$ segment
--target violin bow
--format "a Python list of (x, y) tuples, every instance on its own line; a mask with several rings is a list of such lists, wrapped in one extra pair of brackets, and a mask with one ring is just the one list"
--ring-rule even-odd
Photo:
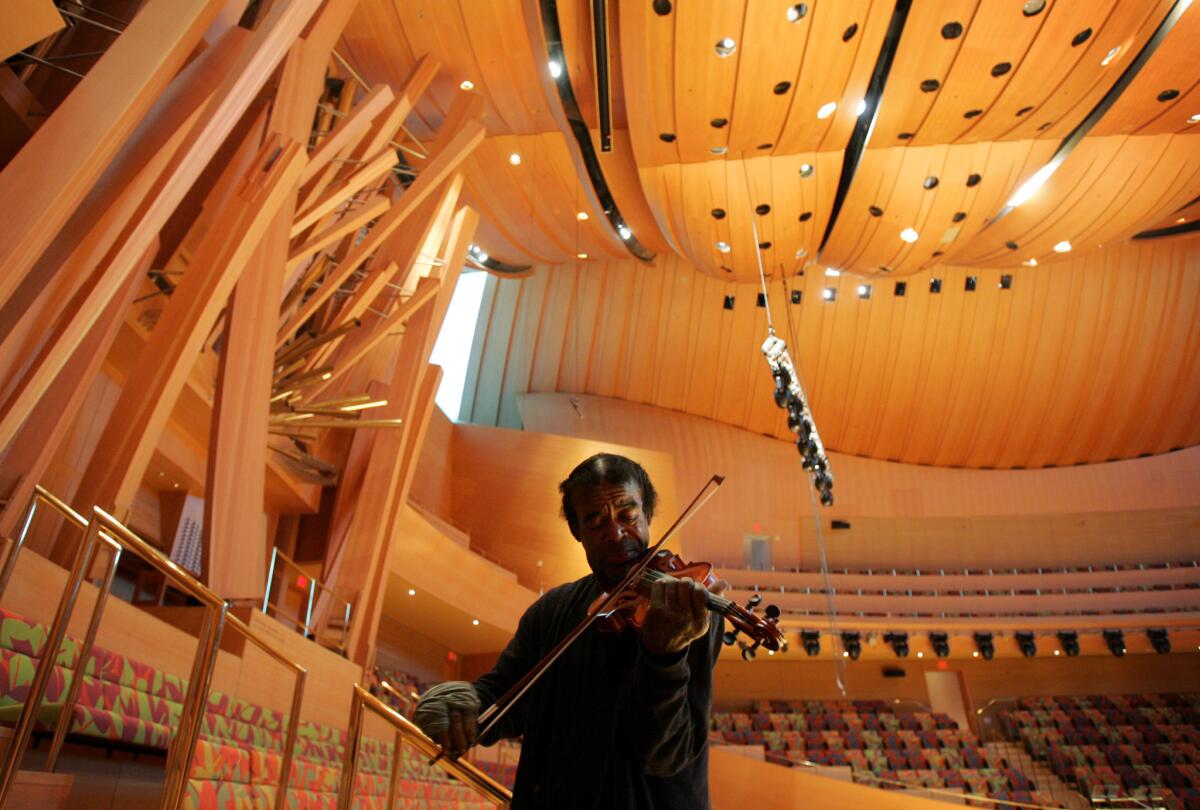
[[(724, 482), (724, 476), (713, 475), (688, 506), (655, 544), (647, 550), (642, 559), (630, 569), (622, 581), (610, 591), (608, 598), (595, 610), (586, 615), (582, 621), (501, 697), (479, 715), (476, 722), (481, 724), (476, 739), (480, 739), (492, 730), (503, 716), (534, 684), (548, 669), (591, 625), (597, 617), (613, 606), (624, 591), (640, 578), (659, 549), (706, 504)], [(445, 755), (444, 749), (429, 761), (431, 766)]]

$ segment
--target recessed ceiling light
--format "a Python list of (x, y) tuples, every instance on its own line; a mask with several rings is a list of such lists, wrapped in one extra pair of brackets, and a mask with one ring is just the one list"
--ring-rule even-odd
[(587, 221), (589, 218), (589, 214), (584, 211), (579, 211), (576, 215), (577, 221)]
[(1027, 266), (1034, 267), (1038, 266), (1038, 262), (1036, 258), (1030, 258), (1022, 263)]
[(787, 21), (793, 23), (797, 22), (808, 14), (808, 5), (805, 3), (798, 3), (788, 7), (786, 14)]
[(807, 254), (807, 250), (802, 247), (797, 250), (795, 254), (795, 258), (798, 259), (804, 258)]
[(410, 588), (407, 592), (410, 597), (416, 595), (416, 593), (415, 589)]
[[(843, 657), (848, 658), (849, 656), (849, 652), (847, 651), (843, 651), (842, 654)], [(1197, 648), (1200, 649), (1200, 647)]]
[(481, 623), (478, 619), (472, 619), (472, 625), (477, 626)]
[(919, 233), (910, 227), (903, 230), (900, 234), (900, 238), (907, 243), (914, 243), (919, 237)]
[(836, 296), (836, 290), (833, 288), (825, 288), (822, 292), (822, 296), (824, 300), (829, 301), (835, 300)]
[(579, 252), (581, 253), (577, 253), (577, 259), (579, 259), (583, 260), (588, 258), (588, 254), (585, 252)]
[(917, 654), (917, 658), (922, 658), (925, 656), (924, 655), (923, 651), (918, 651)]
[(1060, 656), (1061, 655), (1061, 651), (1059, 649), (1055, 649), (1052, 653), (1056, 656)]
[(620, 236), (623, 240), (629, 240), (632, 236), (632, 232), (626, 225), (622, 225), (618, 227), (618, 232)]
[(1195, 114), (1197, 115), (1193, 115), (1187, 119), (1187, 123), (1190, 124), (1200, 123), (1200, 114)]
[(732, 54), (736, 49), (736, 42), (732, 38), (726, 37), (716, 43), (715, 48), (717, 55), (721, 57), (726, 57)]
[(1101, 61), (1101, 66), (1107, 66), (1118, 56), (1122, 49), (1122, 46), (1118, 45), (1111, 49)]
[(1069, 252), (1072, 248), (1071, 244), (1068, 240), (1064, 240), (1054, 245), (1054, 251), (1058, 253), (1062, 253)]
[(865, 299), (870, 297), (871, 289), (870, 285), (864, 284), (860, 284), (857, 288), (857, 293), (860, 298)]
[(812, 175), (814, 170), (813, 165), (806, 163), (800, 165), (799, 172), (800, 176), (806, 178)]
[(721, 146), (710, 148), (710, 152), (715, 155), (724, 155), (727, 151), (727, 147)]
[(727, 242), (723, 241), (717, 241), (716, 246), (717, 250), (723, 253), (727, 253), (731, 251), (731, 246)]
[(972, 652), (972, 657), (978, 658), (979, 657), (979, 653), (977, 650)]
[(826, 268), (825, 275), (829, 277), (837, 277), (841, 275), (841, 271), (837, 269), (833, 268)]
[(861, 116), (866, 110), (866, 102), (864, 98), (857, 103), (856, 108), (856, 116)]
[(509, 161), (511, 165), (515, 166), (521, 164), (522, 160), (521, 155), (515, 152), (509, 155)]
[(818, 119), (825, 119), (832, 115), (837, 108), (837, 102), (828, 102), (819, 108), (817, 115)]
[(563, 68), (561, 63), (556, 60), (550, 60), (548, 64), (550, 75), (555, 79), (560, 78), (563, 74)]
[(469, 91), (474, 89), (474, 83), (469, 80), (463, 80), (459, 86), (461, 90), (465, 91)]

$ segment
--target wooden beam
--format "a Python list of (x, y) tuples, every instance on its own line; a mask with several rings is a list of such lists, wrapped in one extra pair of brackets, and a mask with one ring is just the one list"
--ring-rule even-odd
[[(202, 565), (203, 582), (227, 599), (256, 599), (264, 582), (268, 542), (266, 517), (263, 506), (268, 460), (268, 425), (274, 361), (272, 339), (278, 323), (280, 291), (285, 273), (290, 227), (294, 217), (297, 189), (288, 189), (245, 272), (241, 275), (228, 306), (210, 438), (207, 473)], [(322, 93), (327, 56), (301, 39), (293, 46), (285, 62), (268, 127), (271, 133), (301, 144), (307, 138), (314, 107)]]
[(356, 246), (278, 333), (276, 346), (280, 346), (306, 321), (311, 317), (354, 272), (424, 201), (461, 163), (484, 137), (484, 127), (479, 121), (470, 121), (448, 143), (445, 149), (434, 157), (400, 199)]
[[(96, 325), (78, 346), (47, 392), (42, 405), (24, 425), (9, 447), (1, 465), (6, 472), (19, 475), (19, 481), (0, 517), (0, 537), (11, 537), (33, 496), (35, 486), (43, 481), (64, 439), (74, 425), (94, 379), (123, 323), (124, 318), (140, 279), (136, 275), (131, 277), (124, 290), (113, 298)], [(149, 268), (158, 244), (153, 243), (144, 255), (141, 269)]]
[(324, 196), (301, 213), (292, 224), (290, 236), (295, 238), (323, 218), (332, 213), (362, 189), (388, 174), (396, 163), (396, 155), (392, 152), (388, 151), (380, 154), (360, 167), (335, 187), (325, 190)]
[(178, 153), (171, 170), (158, 181), (136, 216), (136, 224), (128, 238), (118, 244), (105, 272), (76, 310), (38, 366), (29, 376), (21, 401), (4, 412), (0, 422), (0, 447), (7, 442), (67, 359), (73, 348), (88, 330), (126, 278), (150, 239), (154, 237), (254, 99), (321, 0), (294, 0), (274, 5), (203, 111), (198, 127), (191, 131)]
[[(334, 131), (313, 154), (300, 181), (306, 185), (343, 152), (351, 147), (366, 133), (372, 122), (394, 102), (396, 96), (389, 85), (377, 85), (353, 109), (349, 116), (339, 122)], [(318, 193), (324, 189), (324, 185), (317, 184), (308, 194)]]
[(169, 165), (215, 89), (249, 39), (251, 32), (238, 28), (188, 65), (165, 91), (80, 206), (33, 267), (20, 287), (0, 306), (0, 380), (7, 380), (12, 388), (21, 379), (17, 370), (39, 352), (48, 336), (47, 324), (56, 324), (74, 296), (94, 277), (146, 195)]
[(20, 206), (10, 206), (6, 216), (0, 219), (0, 301), (5, 301), (20, 284), (170, 80), (179, 71), (221, 9), (226, 0), (149, 0), (124, 31), (0, 175), (0, 199), (23, 201)]
[(58, 11), (52, 0), (0, 0), (0, 18), (6, 22), (0, 29), (0, 60), (5, 60), (66, 26), (65, 21)]
[(384, 214), (392, 203), (384, 195), (374, 194), (362, 205), (345, 214), (326, 229), (313, 236), (299, 248), (295, 249), (288, 258), (288, 270), (293, 270), (314, 253), (327, 247), (345, 236), (355, 233), (363, 227)]
[(293, 189), (305, 158), (297, 142), (283, 144), (274, 136), (261, 148), (255, 168), (232, 203), (223, 211), (198, 251), (192, 269), (181, 279), (137, 363), (139, 378), (136, 385), (126, 385), (104, 430), (75, 496), (81, 502), (94, 503), (122, 517), (127, 511), (173, 405), (185, 383), (191, 364), (273, 217)]

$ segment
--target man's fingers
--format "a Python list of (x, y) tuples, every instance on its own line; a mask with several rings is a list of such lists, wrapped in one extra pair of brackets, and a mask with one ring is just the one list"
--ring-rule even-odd
[(730, 587), (730, 585), (725, 579), (720, 579), (708, 590), (715, 595), (720, 595)]
[(450, 752), (453, 756), (457, 756), (467, 749), (467, 745), (463, 725), (463, 718), (461, 710), (451, 709), (449, 715)]
[(476, 714), (473, 712), (467, 712), (464, 718), (463, 726), (466, 743), (466, 747), (468, 748), (474, 745), (477, 739), (477, 725)]

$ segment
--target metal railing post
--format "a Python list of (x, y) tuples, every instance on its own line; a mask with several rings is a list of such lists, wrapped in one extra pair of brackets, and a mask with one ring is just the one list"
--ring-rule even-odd
[(264, 594), (262, 606), (262, 613), (267, 614), (271, 591), (273, 583), (275, 568), (278, 556), (278, 547), (273, 547)]
[[(6, 805), (26, 749), (65, 635), (68, 622), (76, 601), (99, 529), (98, 524), (94, 521), (87, 525), (84, 540), (79, 549), (53, 620), (50, 625), (26, 700), (0, 764), (0, 809)], [(86, 653), (81, 649), (79, 653), (82, 657)]]
[(311, 620), (316, 588), (316, 578), (309, 578), (309, 590), (304, 622), (305, 634), (307, 638), (311, 633), (312, 637), (315, 641), (316, 635), (312, 633), (311, 625)]

